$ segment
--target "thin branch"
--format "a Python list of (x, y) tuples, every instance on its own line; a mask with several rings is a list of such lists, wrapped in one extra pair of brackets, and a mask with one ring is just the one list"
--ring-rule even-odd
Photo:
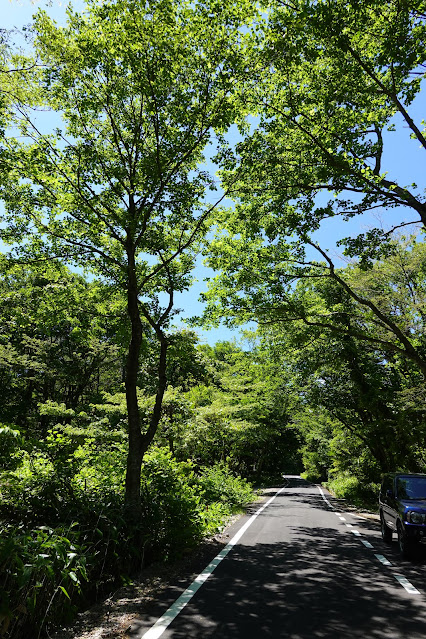
[(163, 257), (160, 250), (159, 252), (159, 256), (162, 263), (168, 279), (169, 283), (169, 290), (167, 291), (169, 295), (169, 302), (164, 312), (161, 316), (158, 321), (158, 325), (163, 325), (170, 313), (173, 307), (174, 303), (174, 287), (169, 267), (170, 263), (167, 263)]
[(66, 242), (68, 244), (84, 249), (87, 253), (91, 254), (95, 253), (105, 259), (104, 260), (122, 268), (122, 264), (118, 261), (94, 246), (80, 241), (70, 239), (70, 238), (53, 231), (50, 227), (46, 225), (38, 219), (30, 209), (27, 209), (27, 214), (33, 219), (38, 230), (42, 229), (46, 234)]
[(416, 125), (398, 98), (396, 93), (389, 91), (385, 85), (372, 71), (359, 55), (351, 46), (347, 39), (346, 41), (347, 49), (352, 56), (358, 63), (366, 73), (377, 85), (386, 96), (395, 104), (407, 123), (409, 127), (413, 132), (424, 148), (426, 149), (426, 139)]
[(364, 333), (355, 330), (351, 328), (350, 329), (338, 326), (334, 324), (323, 322), (309, 320), (304, 314), (299, 313), (297, 316), (291, 317), (286, 316), (282, 318), (275, 317), (269, 320), (262, 320), (256, 313), (254, 315), (262, 325), (272, 325), (276, 323), (282, 323), (293, 322), (298, 320), (311, 327), (315, 327), (332, 331), (341, 335), (349, 335), (353, 337), (382, 347), (386, 350), (389, 350), (409, 358), (418, 363), (417, 356), (415, 359), (410, 352), (397, 346), (393, 343), (379, 338), (372, 337)]
[(353, 299), (361, 305), (370, 309), (397, 338), (403, 344), (405, 348), (404, 352), (421, 366), (423, 373), (426, 373), (426, 363), (413, 345), (401, 329), (380, 310), (372, 301), (360, 296), (336, 273), (334, 265), (332, 261), (327, 254), (322, 248), (310, 241), (306, 242), (320, 252), (329, 265), (330, 272), (330, 276), (337, 281), (348, 294)]
[(420, 221), (416, 220), (415, 221), (407, 222), (402, 223), (393, 227), (388, 231), (384, 233), (384, 236), (387, 237), (391, 235), (398, 229), (403, 228), (407, 226), (414, 225), (418, 225)]
[[(381, 177), (379, 184), (371, 180), (360, 171), (356, 171), (350, 164), (331, 152), (321, 141), (319, 137), (313, 134), (311, 130), (303, 126), (301, 122), (293, 116), (290, 115), (277, 106), (265, 101), (267, 106), (286, 119), (291, 122), (315, 144), (329, 160), (331, 166), (335, 166), (355, 176), (370, 189), (371, 189), (381, 196), (389, 199), (398, 204), (408, 205), (413, 208), (418, 212), (423, 223), (426, 227), (426, 205), (415, 198), (410, 191), (401, 187), (394, 182)], [(365, 193), (365, 189), (358, 189), (345, 186), (344, 190)], [(356, 160), (363, 163), (365, 167), (370, 168), (364, 161), (351, 151)], [(307, 188), (314, 191), (319, 188), (325, 188), (315, 185)], [(385, 193), (380, 187), (380, 183), (386, 187), (387, 191)], [(346, 142), (335, 135), (337, 140), (343, 144)], [(330, 190), (333, 188), (331, 184), (326, 186)], [(308, 120), (308, 116), (303, 116)]]
[[(86, 205), (110, 231), (112, 235), (118, 242), (123, 244), (123, 239), (116, 233), (114, 228), (100, 212), (97, 208), (93, 206), (90, 200), (86, 195), (81, 187), (78, 179), (76, 184), (61, 167), (59, 163), (61, 157), (57, 150), (51, 143), (50, 140), (41, 133), (36, 126), (25, 113), (20, 109), (18, 109), (38, 137), (31, 136), (33, 140), (37, 142), (41, 140), (46, 143), (52, 154), (48, 157), (59, 173), (73, 190), (76, 191)], [(86, 183), (85, 186), (86, 187), (94, 199), (97, 195)], [(78, 216), (71, 212), (67, 213), (81, 223), (81, 220)], [(115, 217), (114, 212), (106, 207), (107, 214), (108, 213)], [(40, 182), (43, 187), (46, 186)], [(69, 145), (74, 149), (73, 145)]]
[[(208, 100), (208, 93), (203, 104), (203, 108), (199, 110), (199, 116), (201, 113), (201, 120), (198, 133), (194, 142), (189, 145), (186, 150), (168, 172), (163, 181), (163, 185), (167, 185), (178, 172), (182, 166), (206, 138), (207, 133), (211, 128), (216, 114), (212, 114), (210, 118), (206, 121), (206, 115)], [(148, 208), (147, 214), (148, 218), (152, 213), (162, 194), (163, 188), (160, 188)], [(193, 122), (189, 128), (182, 142), (181, 146), (185, 146), (186, 141), (191, 135), (196, 125), (197, 118), (193, 117)], [(230, 92), (230, 90), (222, 96), (216, 108), (218, 110), (225, 100)], [(136, 241), (137, 246), (142, 239), (143, 233), (140, 233)]]
[(194, 228), (189, 235), (188, 239), (182, 244), (180, 244), (179, 248), (160, 264), (155, 267), (142, 281), (139, 286), (139, 293), (145, 285), (166, 266), (167, 266), (187, 248), (192, 244), (200, 228), (210, 214), (220, 203), (223, 199), (227, 197), (226, 191), (217, 202), (216, 202), (200, 216)]
[(375, 166), (373, 170), (373, 175), (380, 176), (381, 165), (383, 150), (383, 139), (382, 132), (375, 122), (374, 128), (377, 138), (377, 146), (378, 146), (375, 158)]

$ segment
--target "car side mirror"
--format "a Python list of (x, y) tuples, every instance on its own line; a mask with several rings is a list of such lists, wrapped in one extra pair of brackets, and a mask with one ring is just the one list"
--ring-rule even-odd
[(392, 498), (394, 497), (393, 491), (391, 489), (387, 489), (386, 492), (386, 496)]

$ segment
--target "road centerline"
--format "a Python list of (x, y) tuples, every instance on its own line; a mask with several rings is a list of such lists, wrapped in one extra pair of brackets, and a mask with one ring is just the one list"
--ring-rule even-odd
[(361, 541), (366, 548), (370, 549), (374, 549), (373, 545), (368, 541), (364, 539), (361, 539)]
[(383, 565), (388, 566), (392, 566), (391, 562), (385, 557), (383, 555), (379, 554), (376, 554), (374, 555)]
[(421, 594), (411, 583), (407, 578), (402, 575), (397, 574), (393, 574), (394, 577), (404, 589), (408, 592), (412, 594), (420, 595)]

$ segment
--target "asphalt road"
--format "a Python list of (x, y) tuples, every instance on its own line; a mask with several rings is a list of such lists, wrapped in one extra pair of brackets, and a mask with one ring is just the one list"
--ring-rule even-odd
[[(404, 561), (399, 556), (396, 541), (390, 546), (383, 544), (377, 523), (346, 512), (343, 506), (325, 491), (298, 478), (289, 477), (285, 488), (277, 495), (278, 488), (267, 490), (260, 513), (258, 505), (230, 530), (231, 546), (210, 567), (184, 596), (184, 603), (158, 602), (157, 608), (146, 612), (132, 634), (137, 638), (156, 639), (260, 639), (270, 637), (288, 639), (393, 638), (426, 639), (426, 547), (415, 561)], [(182, 592), (176, 588), (174, 598)]]

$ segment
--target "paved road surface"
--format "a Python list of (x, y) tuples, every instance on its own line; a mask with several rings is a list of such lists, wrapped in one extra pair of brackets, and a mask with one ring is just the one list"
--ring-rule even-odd
[(285, 488), (277, 495), (278, 488), (267, 491), (266, 499), (276, 496), (256, 517), (243, 517), (230, 532), (230, 538), (245, 526), (245, 532), (221, 562), (218, 558), (214, 572), (204, 582), (180, 613), (170, 622), (172, 612), (166, 614), (166, 622), (158, 624), (158, 618), (165, 612), (169, 602), (160, 609), (142, 615), (140, 625), (133, 636), (149, 639), (258, 639), (266, 638), (299, 639), (387, 638), (426, 639), (426, 552), (422, 552), (416, 561), (404, 561), (399, 557), (396, 541), (390, 546), (383, 544), (377, 523), (345, 512), (343, 507), (325, 491), (296, 477), (289, 477)]

